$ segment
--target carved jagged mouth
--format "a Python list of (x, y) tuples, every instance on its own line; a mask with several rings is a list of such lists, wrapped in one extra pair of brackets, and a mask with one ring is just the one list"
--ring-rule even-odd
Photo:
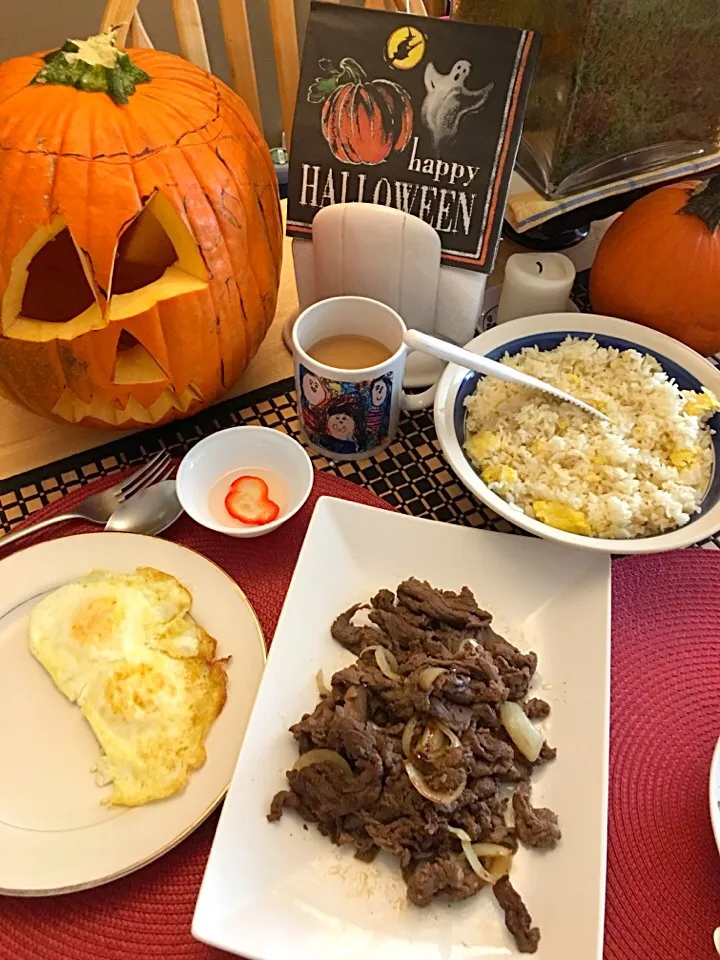
[(70, 423), (78, 423), (86, 419), (90, 419), (105, 422), (110, 426), (121, 427), (125, 425), (131, 426), (135, 423), (155, 424), (159, 422), (172, 411), (178, 411), (183, 414), (187, 413), (193, 403), (203, 400), (203, 396), (193, 383), (179, 394), (171, 387), (166, 387), (157, 399), (148, 407), (143, 406), (132, 396), (125, 407), (116, 406), (105, 397), (95, 396), (88, 402), (81, 399), (69, 388), (65, 388), (59, 399), (53, 408), (52, 413)]

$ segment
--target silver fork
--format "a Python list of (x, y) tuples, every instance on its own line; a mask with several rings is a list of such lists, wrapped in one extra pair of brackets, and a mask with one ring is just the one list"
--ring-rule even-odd
[(0, 539), (0, 549), (27, 536), (56, 523), (74, 519), (82, 519), (95, 523), (104, 525), (119, 506), (134, 495), (154, 483), (167, 478), (172, 469), (170, 454), (163, 450), (156, 454), (131, 475), (108, 489), (98, 492), (87, 497), (71, 510), (40, 521), (23, 530), (7, 534)]

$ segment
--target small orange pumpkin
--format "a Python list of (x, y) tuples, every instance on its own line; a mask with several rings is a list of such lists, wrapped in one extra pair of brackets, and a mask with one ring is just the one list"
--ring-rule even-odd
[[(343, 58), (336, 72), (330, 65), (331, 79), (324, 81), (325, 88), (319, 94), (326, 97), (322, 113), (322, 132), (334, 156), (343, 163), (375, 165), (384, 161), (393, 151), (402, 152), (408, 144), (412, 130), (413, 118), (412, 102), (406, 90), (395, 82), (383, 79), (367, 80), (364, 70), (351, 58)], [(329, 95), (325, 92), (333, 85), (334, 80), (335, 85)], [(309, 99), (315, 99), (312, 87)]]
[(261, 134), (243, 101), (214, 77), (178, 57), (153, 50), (118, 50), (112, 32), (84, 41), (70, 41), (52, 54), (21, 57), (0, 65), (0, 394), (38, 413), (68, 422), (124, 428), (167, 422), (207, 406), (232, 385), (257, 350), (274, 316), (282, 250), (281, 218), (275, 170)]
[(720, 351), (720, 175), (705, 182), (689, 181), (663, 187), (636, 201), (612, 224), (600, 244), (590, 275), (590, 296), (593, 308), (598, 313), (619, 317), (646, 325), (678, 339), (706, 356)]

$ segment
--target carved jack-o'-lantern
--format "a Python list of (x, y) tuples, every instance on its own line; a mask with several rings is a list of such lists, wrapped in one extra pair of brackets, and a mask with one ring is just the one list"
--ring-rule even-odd
[(282, 249), (281, 221), (274, 167), (260, 132), (244, 103), (220, 81), (176, 56), (150, 50), (118, 51), (112, 33), (85, 41), (72, 41), (51, 55), (23, 57), (0, 64), (0, 394), (38, 413), (69, 422), (124, 428), (164, 422), (190, 413), (212, 402), (238, 378), (260, 345), (274, 315)]

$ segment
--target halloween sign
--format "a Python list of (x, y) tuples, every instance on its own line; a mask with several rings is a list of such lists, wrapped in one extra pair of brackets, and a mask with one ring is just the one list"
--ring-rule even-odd
[(394, 207), (428, 222), (441, 235), (443, 263), (484, 272), (492, 270), (539, 41), (533, 32), (448, 21), (312, 2), (308, 24), (294, 124), (289, 186), (288, 235), (309, 237), (314, 215), (324, 206), (340, 202), (370, 202)]

